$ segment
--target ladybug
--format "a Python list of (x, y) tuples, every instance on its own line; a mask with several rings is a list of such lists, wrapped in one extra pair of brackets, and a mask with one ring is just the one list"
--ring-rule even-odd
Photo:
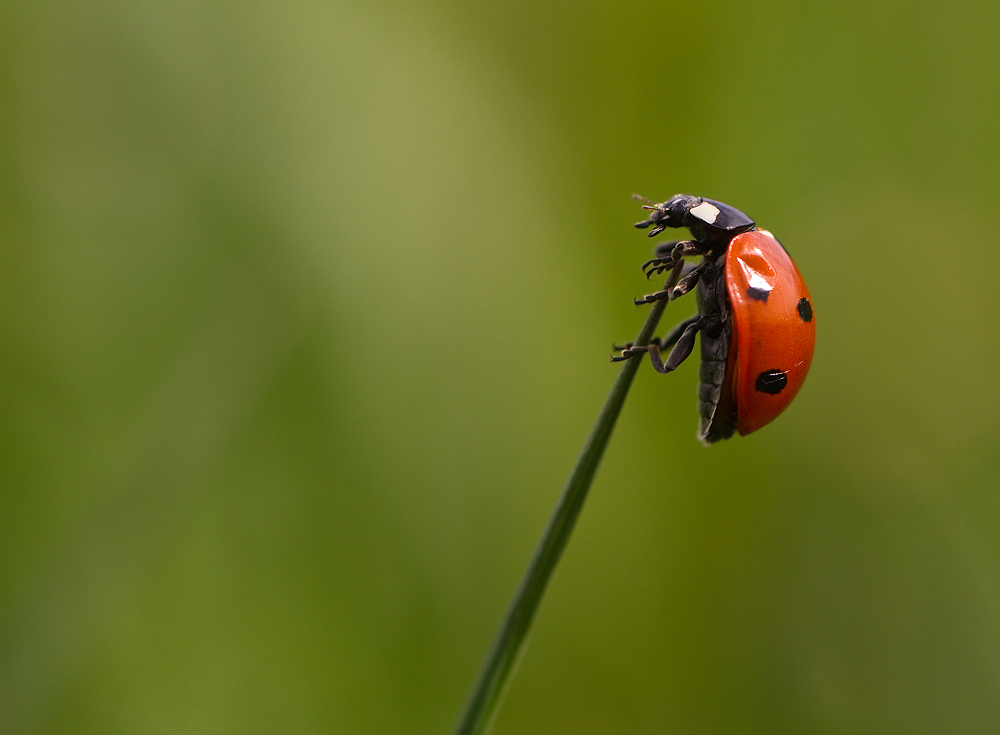
[[(654, 368), (661, 373), (673, 372), (691, 353), (696, 335), (701, 332), (701, 357), (699, 394), (700, 440), (706, 445), (731, 437), (735, 431), (745, 436), (771, 422), (787, 407), (802, 386), (811, 363), (815, 340), (815, 318), (811, 297), (802, 276), (780, 242), (769, 231), (759, 230), (749, 216), (719, 201), (680, 194), (659, 205), (636, 195), (652, 215), (634, 226), (643, 229), (652, 227), (650, 238), (669, 228), (687, 227), (693, 239), (665, 242), (655, 249), (655, 258), (642, 265), (647, 277), (670, 271), (665, 289), (634, 300), (637, 305), (675, 299), (696, 288), (698, 313), (683, 321), (662, 337), (653, 339), (648, 346), (626, 345), (611, 361), (618, 362), (647, 352)], [(684, 262), (686, 256), (701, 256), (701, 262), (693, 266)], [(665, 361), (660, 354), (671, 349)]]

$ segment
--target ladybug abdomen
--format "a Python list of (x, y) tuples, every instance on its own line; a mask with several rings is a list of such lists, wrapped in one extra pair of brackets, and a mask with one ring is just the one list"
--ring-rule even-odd
[(706, 445), (731, 437), (736, 429), (736, 422), (731, 399), (732, 393), (729, 381), (729, 358), (732, 326), (729, 317), (729, 307), (724, 274), (724, 257), (720, 257), (707, 267), (699, 281), (697, 293), (700, 314), (705, 321), (717, 325), (700, 332), (701, 359), (698, 390), (700, 423), (699, 438)]
[(726, 255), (725, 280), (732, 311), (733, 328), (732, 349), (734, 353), (731, 380), (739, 434), (744, 435), (757, 430), (777, 417), (793, 399), (804, 381), (810, 366), (815, 342), (815, 321), (810, 294), (802, 277), (786, 251), (768, 231), (754, 231), (739, 234), (730, 241)]

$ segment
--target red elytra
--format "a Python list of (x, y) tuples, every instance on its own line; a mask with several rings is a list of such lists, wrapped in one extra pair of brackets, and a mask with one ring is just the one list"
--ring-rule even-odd
[(812, 360), (815, 341), (815, 322), (808, 287), (794, 263), (779, 242), (768, 231), (750, 231), (733, 237), (727, 249), (725, 268), (725, 282), (732, 309), (733, 333), (728, 362), (727, 379), (736, 411), (738, 432), (743, 435), (753, 432), (775, 419), (791, 402), (804, 382)]

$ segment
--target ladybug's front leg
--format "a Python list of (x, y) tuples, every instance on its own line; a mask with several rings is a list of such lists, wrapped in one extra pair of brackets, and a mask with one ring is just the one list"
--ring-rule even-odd
[[(670, 280), (674, 281), (676, 285), (669, 284), (662, 290), (633, 300), (636, 306), (667, 299), (672, 301), (688, 293), (694, 288), (708, 263), (704, 262), (691, 268), (679, 281), (672, 277)], [(684, 260), (678, 260), (671, 275), (680, 275)]]
[(669, 241), (659, 244), (654, 251), (655, 257), (642, 265), (642, 269), (648, 279), (674, 267), (677, 261), (689, 256), (704, 255), (705, 251), (702, 245), (692, 240), (685, 241)]

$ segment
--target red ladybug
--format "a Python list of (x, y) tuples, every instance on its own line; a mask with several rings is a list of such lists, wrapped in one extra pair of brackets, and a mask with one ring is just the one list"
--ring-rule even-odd
[[(617, 362), (647, 351), (655, 370), (665, 374), (677, 368), (691, 353), (696, 333), (701, 332), (701, 359), (699, 392), (700, 438), (706, 445), (731, 436), (737, 429), (741, 435), (752, 433), (777, 417), (798, 393), (810, 366), (815, 343), (815, 318), (808, 288), (786, 250), (770, 232), (759, 230), (747, 215), (721, 202), (687, 195), (678, 195), (661, 204), (646, 203), (652, 215), (634, 226), (645, 229), (652, 226), (651, 237), (668, 228), (687, 227), (693, 236), (691, 240), (665, 242), (656, 248), (656, 257), (643, 265), (647, 277), (670, 270), (670, 276), (663, 290), (635, 300), (636, 305), (677, 298), (697, 287), (698, 313), (646, 347), (627, 346), (611, 360)], [(684, 256), (703, 256), (699, 265), (685, 268)], [(660, 352), (673, 348), (664, 362)]]

